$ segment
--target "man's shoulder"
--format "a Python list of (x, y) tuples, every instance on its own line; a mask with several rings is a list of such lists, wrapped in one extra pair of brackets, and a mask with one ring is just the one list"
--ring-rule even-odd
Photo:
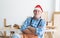
[(41, 19), (42, 22), (46, 22), (45, 19)]

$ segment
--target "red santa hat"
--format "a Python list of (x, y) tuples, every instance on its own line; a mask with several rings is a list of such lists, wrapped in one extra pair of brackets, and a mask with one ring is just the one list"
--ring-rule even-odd
[(35, 9), (40, 10), (43, 12), (43, 10), (41, 6), (40, 5), (36, 5), (35, 8)]

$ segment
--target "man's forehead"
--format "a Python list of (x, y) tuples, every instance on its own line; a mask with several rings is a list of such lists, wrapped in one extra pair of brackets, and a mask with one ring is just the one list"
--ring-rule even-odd
[(40, 9), (34, 9), (34, 11), (41, 11), (42, 12)]

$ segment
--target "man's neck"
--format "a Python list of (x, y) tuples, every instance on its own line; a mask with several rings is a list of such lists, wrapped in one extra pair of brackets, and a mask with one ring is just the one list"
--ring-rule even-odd
[(35, 17), (35, 16), (32, 18), (36, 19), (40, 19), (42, 17)]

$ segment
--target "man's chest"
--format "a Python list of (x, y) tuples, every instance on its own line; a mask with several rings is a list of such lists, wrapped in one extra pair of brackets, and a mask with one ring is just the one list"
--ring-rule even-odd
[(41, 21), (40, 20), (36, 21), (38, 20), (33, 20), (29, 23), (31, 24), (29, 25), (35, 28), (39, 26), (41, 26)]

